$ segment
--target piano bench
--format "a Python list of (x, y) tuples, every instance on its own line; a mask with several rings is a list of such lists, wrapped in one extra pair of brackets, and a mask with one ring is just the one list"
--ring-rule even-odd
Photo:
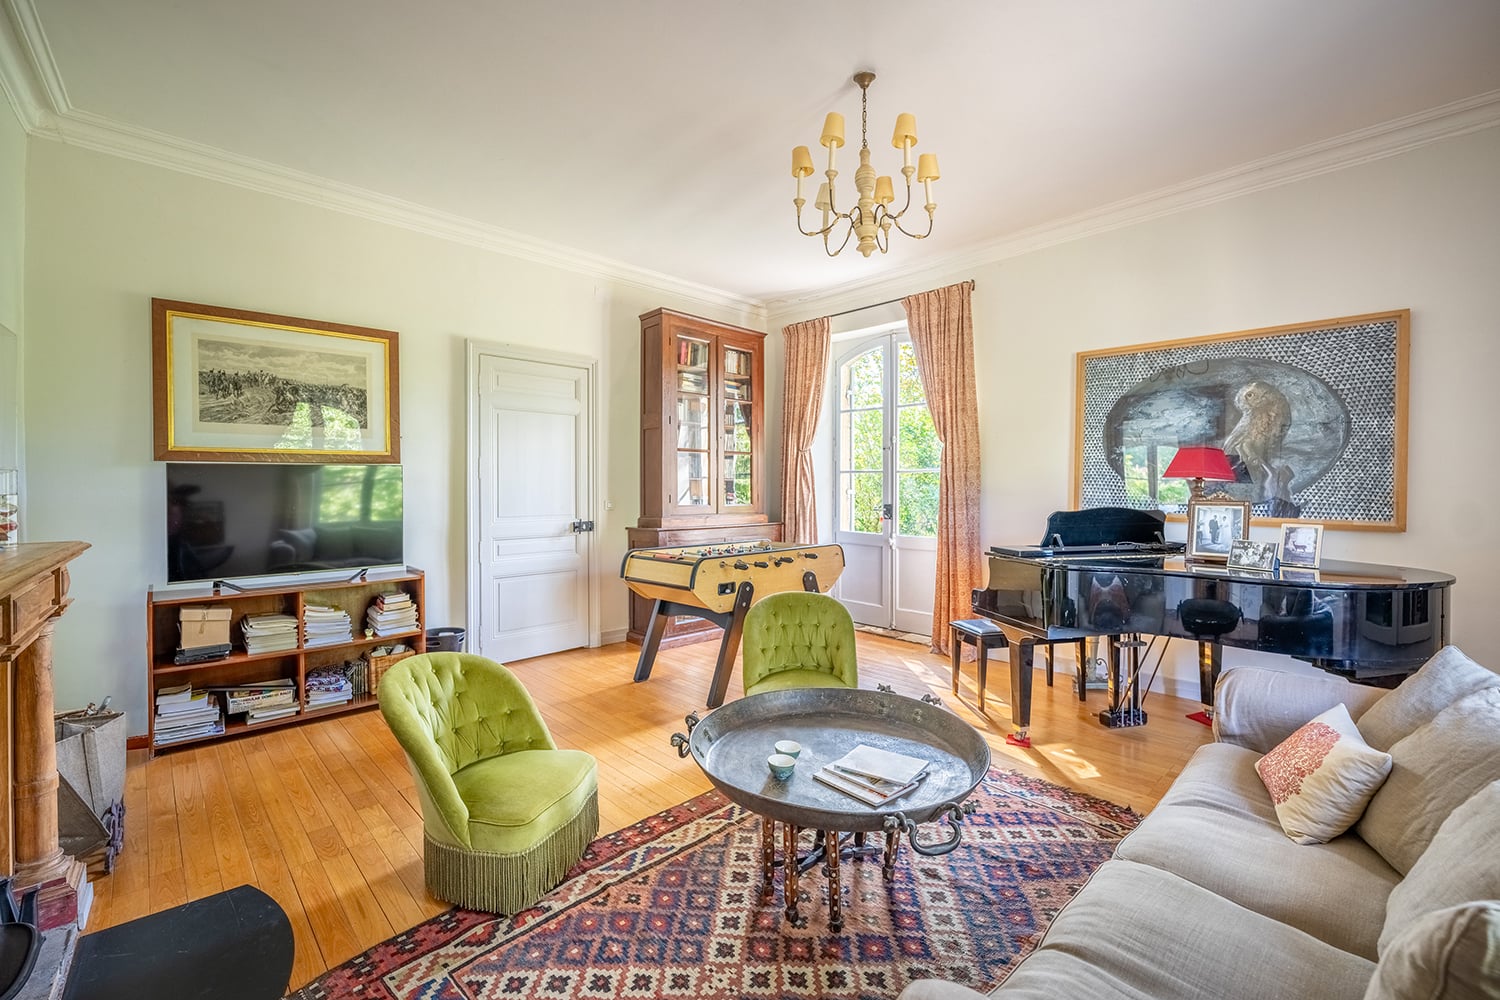
[[(1004, 632), (996, 625), (986, 618), (950, 621), (951, 637), (952, 684), (954, 695), (959, 693), (960, 664), (962, 647), (965, 642), (974, 644), (977, 655), (977, 665), (978, 709), (983, 710), (985, 702), (985, 687), (987, 671), (988, 650), (998, 648), (1007, 648), (1009, 644)], [(1045, 670), (1046, 682), (1049, 687), (1053, 685), (1054, 667), (1051, 643), (1038, 643), (1045, 646)]]

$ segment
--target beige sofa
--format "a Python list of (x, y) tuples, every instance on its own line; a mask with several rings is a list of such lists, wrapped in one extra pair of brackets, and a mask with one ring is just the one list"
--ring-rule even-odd
[[(1353, 685), (1339, 678), (1247, 667), (1226, 670), (1215, 692), (1215, 742), (1199, 749), (1161, 801), (1055, 919), (1037, 948), (992, 995), (1010, 1000), (1207, 997), (1251, 1000), (1500, 997), (1500, 677), (1449, 646), (1393, 692)], [(1343, 702), (1367, 743), (1392, 755), (1392, 770), (1354, 828), (1326, 844), (1299, 845), (1285, 835), (1254, 765), (1261, 756), (1314, 716)], [(925, 979), (906, 988), (901, 1000), (964, 1000), (982, 995), (957, 984)]]

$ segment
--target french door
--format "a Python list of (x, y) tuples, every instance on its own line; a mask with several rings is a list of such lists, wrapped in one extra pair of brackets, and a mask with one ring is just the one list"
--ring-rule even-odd
[(857, 623), (930, 635), (935, 576), (940, 444), (925, 400), (909, 335), (900, 332), (861, 339), (840, 355), (836, 369), (837, 389), (835, 540), (844, 547), (846, 567), (835, 592)]

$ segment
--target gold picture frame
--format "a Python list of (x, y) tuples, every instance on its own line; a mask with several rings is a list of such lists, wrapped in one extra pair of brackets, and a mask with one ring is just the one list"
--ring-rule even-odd
[(1228, 455), (1237, 480), (1209, 487), (1251, 503), (1254, 523), (1272, 526), (1291, 520), (1317, 522), (1339, 530), (1405, 531), (1410, 313), (1404, 309), (1078, 353), (1072, 497), (1074, 507), (1123, 506), (1163, 510), (1170, 521), (1183, 519), (1189, 498), (1185, 482), (1162, 477), (1178, 447), (1218, 446)]
[(398, 337), (397, 332), (188, 302), (152, 298), (154, 458), (159, 461), (220, 461), (298, 463), (399, 463), (400, 457)]

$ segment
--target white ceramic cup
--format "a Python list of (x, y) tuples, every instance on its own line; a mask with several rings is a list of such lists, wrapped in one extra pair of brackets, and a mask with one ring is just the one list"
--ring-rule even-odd
[(781, 754), (796, 759), (800, 754), (802, 749), (800, 743), (793, 740), (780, 740), (775, 743), (774, 748), (777, 754)]

